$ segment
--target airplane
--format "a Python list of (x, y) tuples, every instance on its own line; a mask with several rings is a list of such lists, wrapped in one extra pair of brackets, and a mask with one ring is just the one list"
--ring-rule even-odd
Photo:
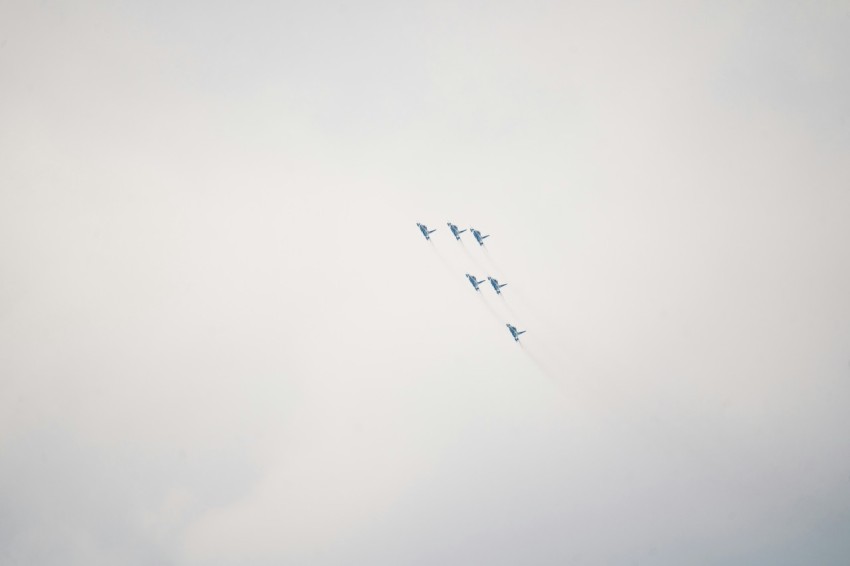
[(479, 284), (483, 283), (485, 281), (483, 280), (479, 280), (481, 281), (476, 280), (476, 277), (467, 273), (468, 274), (465, 274), (476, 291), (479, 291)]
[(487, 278), (493, 287), (497, 294), (501, 295), (501, 287), (507, 286), (506, 282), (505, 284), (499, 284), (498, 280), (496, 278), (490, 277), (488, 276)]
[(426, 239), (426, 240), (430, 240), (430, 234), (436, 231), (436, 229), (432, 230), (428, 230), (427, 228), (428, 227), (423, 224), (417, 223), (417, 225)]
[(519, 341), (519, 335), (523, 334), (527, 331), (517, 331), (516, 327), (515, 327), (508, 323), (506, 326), (510, 332), (515, 341)]
[(466, 229), (460, 230), (458, 230), (458, 227), (450, 222), (447, 223), (451, 231), (454, 236), (455, 236), (456, 240), (460, 240), (460, 234), (466, 231)]
[(488, 237), (490, 236), (488, 235), (484, 235), (482, 236), (481, 232), (473, 228), (470, 228), (472, 234), (475, 238), (479, 245), (483, 245), (483, 240)]

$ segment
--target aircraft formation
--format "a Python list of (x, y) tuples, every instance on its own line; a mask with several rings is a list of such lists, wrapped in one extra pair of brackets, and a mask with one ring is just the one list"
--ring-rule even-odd
[[(501, 289), (507, 285), (507, 283), (500, 283), (496, 278), (489, 276), (480, 280), (474, 275), (468, 273), (464, 274), (476, 292), (480, 292), (480, 285), (488, 281), (498, 296), (502, 294)], [(461, 241), (461, 234), (467, 231), (467, 229), (460, 229), (454, 224), (448, 221), (447, 225), (452, 235), (457, 241)], [(470, 226), (469, 231), (480, 246), (484, 245), (483, 240), (489, 237), (489, 234), (485, 235), (480, 231)], [(515, 342), (519, 342), (519, 336), (525, 333), (525, 330), (520, 331), (510, 323), (506, 323), (507, 328)], [(431, 241), (431, 235), (436, 229), (429, 229), (425, 224), (417, 223), (417, 226), (426, 240)]]

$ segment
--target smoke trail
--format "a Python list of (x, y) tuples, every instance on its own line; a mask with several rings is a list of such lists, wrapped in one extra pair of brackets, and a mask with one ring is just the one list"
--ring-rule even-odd
[(435, 246), (432, 241), (429, 240), (430, 248), (440, 261), (444, 268), (446, 272), (453, 275), (454, 271), (446, 259)]
[(542, 371), (548, 371), (547, 375), (555, 379), (565, 387), (569, 384), (573, 387), (573, 391), (583, 393), (586, 398), (604, 399), (608, 396), (599, 385), (605, 380), (600, 380), (601, 376), (591, 369), (592, 365), (578, 350), (567, 353), (562, 350), (553, 350), (545, 336), (534, 335), (533, 339), (528, 339), (524, 350), (528, 355)]
[(537, 355), (536, 355), (520, 341), (518, 344), (524, 356), (534, 365), (536, 369), (554, 385), (556, 390), (562, 395), (565, 400), (567, 399), (567, 392), (568, 386), (564, 379), (559, 378), (556, 372), (552, 370), (552, 368), (542, 362)]
[(504, 322), (492, 306), (486, 299), (481, 292), (477, 293), (480, 300), (484, 305), (487, 309), (491, 316), (501, 324), (504, 324)]
[(510, 293), (516, 300), (515, 303), (519, 302), (518, 307), (543, 323), (547, 327), (552, 328), (556, 326), (553, 321), (549, 312), (541, 312), (533, 303), (529, 301), (525, 294), (522, 290), (520, 286), (512, 286)]
[(503, 305), (510, 315), (512, 319), (517, 321), (522, 322), (523, 320), (513, 309), (508, 302), (503, 293), (498, 295)]
[(485, 273), (487, 273), (487, 269), (474, 257), (472, 255), (463, 243), (464, 242), (460, 241), (460, 246), (464, 253), (471, 262), (475, 264), (476, 268)]
[[(567, 385), (567, 372), (564, 368), (568, 366), (555, 351), (544, 345), (545, 336), (534, 336), (531, 340), (532, 346), (525, 345), (520, 341), (518, 345), (531, 364), (558, 387), (559, 391), (564, 395)], [(477, 292), (478, 297), (491, 318), (501, 326), (505, 324), (506, 320), (489, 301), (483, 292)], [(429, 242), (434, 253), (442, 265), (443, 269), (453, 277), (457, 277), (457, 271), (433, 242)], [(485, 272), (493, 272), (483, 265), (479, 258), (475, 257), (461, 240), (461, 248), (467, 259), (479, 269)], [(502, 305), (513, 321), (525, 322), (527, 317), (520, 317), (503, 295), (498, 295)], [(503, 271), (485, 248), (484, 253), (488, 263), (500, 273)], [(511, 294), (517, 294), (518, 289), (511, 288)], [(525, 307), (526, 301), (521, 301), (521, 306)]]
[(497, 263), (488, 250), (486, 246), (480, 246), (483, 250), (484, 255), (492, 266), (500, 276), (504, 273), (500, 265)]

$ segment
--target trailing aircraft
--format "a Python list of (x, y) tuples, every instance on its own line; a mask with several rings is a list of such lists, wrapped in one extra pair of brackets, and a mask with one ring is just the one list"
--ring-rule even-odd
[(517, 331), (516, 327), (512, 326), (511, 324), (507, 323), (506, 326), (510, 332), (515, 341), (519, 341), (519, 335), (523, 334), (527, 331)]
[(436, 231), (436, 229), (432, 230), (428, 230), (427, 228), (428, 227), (423, 224), (417, 223), (417, 225), (426, 239), (426, 240), (430, 240), (430, 234)]

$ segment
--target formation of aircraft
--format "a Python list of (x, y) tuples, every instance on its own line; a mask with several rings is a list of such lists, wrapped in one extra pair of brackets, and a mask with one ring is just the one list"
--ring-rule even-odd
[[(501, 289), (507, 285), (507, 283), (500, 283), (495, 277), (487, 276), (486, 279), (491, 285), (498, 295), (502, 293)], [(461, 234), (468, 229), (459, 229), (457, 225), (447, 221), (448, 228), (457, 241), (461, 240)], [(469, 230), (480, 246), (484, 245), (483, 240), (489, 237), (489, 235), (484, 235), (477, 229), (470, 227)], [(480, 291), (479, 287), (485, 280), (478, 280), (476, 276), (466, 273), (465, 276), (473, 287), (476, 292)], [(525, 330), (518, 331), (516, 327), (509, 323), (505, 323), (515, 342), (519, 342), (519, 336), (525, 333)], [(425, 238), (430, 241), (430, 236), (436, 229), (429, 230), (426, 225), (417, 222), (417, 226)]]

